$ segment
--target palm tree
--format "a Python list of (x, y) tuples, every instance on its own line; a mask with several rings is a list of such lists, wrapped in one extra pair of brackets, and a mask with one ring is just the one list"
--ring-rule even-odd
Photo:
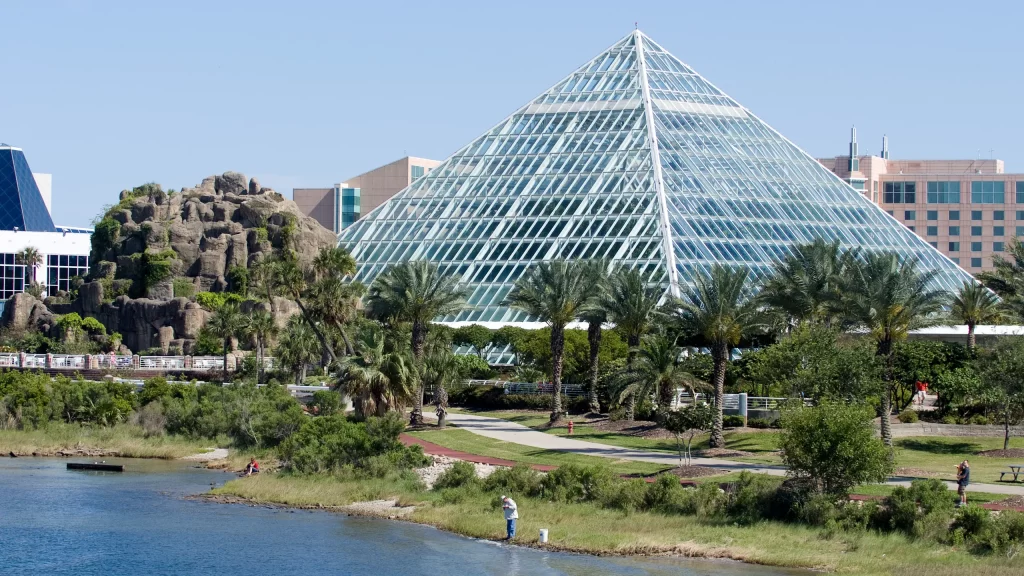
[(976, 282), (965, 282), (958, 292), (952, 299), (950, 303), (950, 315), (956, 322), (965, 324), (968, 329), (968, 336), (967, 345), (969, 350), (975, 350), (976, 344), (975, 327), (980, 324), (998, 323), (1004, 317), (999, 300), (993, 292)]
[(426, 353), (421, 371), (421, 381), (424, 388), (432, 390), (436, 408), (435, 412), (438, 418), (438, 427), (443, 429), (446, 425), (448, 402), (448, 390), (464, 381), (461, 366), (452, 352), (450, 346), (434, 346)]
[(264, 354), (269, 342), (279, 331), (272, 315), (266, 311), (261, 309), (257, 309), (242, 318), (242, 330), (248, 336), (253, 338), (256, 342), (257, 362), (257, 383), (261, 383), (264, 369)]
[(243, 319), (237, 304), (229, 302), (221, 306), (208, 321), (207, 325), (214, 335), (223, 341), (223, 375), (225, 382), (228, 377), (228, 356), (233, 340), (243, 331)]
[(1002, 306), (1007, 313), (1018, 321), (1024, 320), (1024, 245), (1019, 238), (1013, 238), (1005, 247), (1007, 258), (997, 255), (992, 256), (994, 270), (984, 272), (978, 275), (978, 279), (988, 288), (995, 292), (1002, 300)]
[(309, 325), (301, 315), (297, 315), (290, 318), (284, 334), (279, 343), (276, 352), (278, 360), (285, 366), (291, 369), (296, 379), (296, 385), (301, 385), (305, 378), (308, 365), (319, 360), (322, 350), (315, 334)]
[(839, 296), (838, 288), (840, 279), (857, 259), (858, 250), (842, 250), (838, 241), (829, 243), (819, 238), (812, 243), (795, 245), (787, 256), (775, 263), (772, 274), (766, 281), (760, 293), (760, 297), (766, 306), (782, 313), (790, 325), (808, 322), (812, 323), (831, 324), (833, 317), (832, 313)]
[(338, 360), (333, 347), (308, 307), (303, 301), (304, 296), (308, 293), (309, 287), (308, 279), (309, 275), (303, 268), (297, 259), (293, 257), (286, 257), (275, 262), (272, 269), (274, 273), (273, 282), (277, 289), (295, 301), (305, 319), (321, 344), (322, 350), (327, 356), (330, 363), (334, 364)]
[(28, 285), (36, 284), (36, 275), (37, 269), (43, 262), (42, 256), (36, 248), (30, 246), (15, 254), (16, 263), (25, 267), (27, 272), (32, 272), (28, 275)]
[(841, 283), (843, 298), (841, 303), (844, 313), (852, 320), (869, 331), (876, 342), (876, 355), (884, 361), (884, 388), (881, 398), (881, 434), (886, 445), (892, 446), (890, 415), (892, 410), (891, 397), (894, 379), (893, 346), (895, 342), (904, 339), (910, 331), (940, 323), (939, 315), (948, 299), (946, 293), (929, 288), (936, 272), (919, 270), (917, 258), (902, 260), (897, 254), (891, 252), (867, 253), (859, 264), (852, 267)]
[(756, 299), (751, 297), (752, 287), (748, 281), (750, 273), (747, 267), (728, 268), (717, 264), (711, 268), (710, 273), (701, 273), (694, 280), (694, 285), (685, 290), (681, 299), (674, 302), (671, 307), (684, 332), (701, 337), (710, 348), (713, 361), (713, 373), (712, 382), (715, 392), (715, 413), (709, 445), (714, 448), (724, 447), (723, 426), (723, 409), (725, 374), (732, 347), (738, 344), (741, 338), (765, 326), (764, 318), (759, 309)]
[(550, 342), (552, 357), (553, 408), (550, 419), (553, 423), (562, 417), (561, 389), (564, 354), (564, 332), (566, 325), (575, 320), (587, 302), (588, 290), (588, 279), (580, 263), (571, 263), (560, 259), (550, 262), (542, 262), (535, 265), (524, 276), (517, 280), (506, 298), (505, 303), (547, 323), (551, 330)]
[(387, 352), (385, 348), (385, 337), (380, 333), (375, 331), (363, 335), (356, 347), (356, 355), (347, 357), (343, 363), (338, 386), (343, 394), (348, 394), (353, 401), (354, 409), (362, 416), (383, 416), (390, 410), (402, 410), (413, 393), (413, 389), (417, 382), (415, 367), (407, 352)]
[(689, 387), (692, 393), (699, 389), (706, 389), (708, 385), (680, 367), (678, 363), (680, 348), (675, 345), (675, 337), (659, 336), (646, 338), (639, 350), (634, 362), (613, 378), (613, 385), (618, 393), (619, 401), (623, 402), (630, 398), (641, 398), (654, 396), (657, 400), (659, 418), (663, 419), (670, 409), (677, 387)]
[(337, 276), (324, 276), (315, 282), (309, 289), (309, 305), (311, 313), (333, 329), (336, 336), (341, 338), (341, 343), (347, 356), (354, 354), (354, 348), (348, 334), (347, 325), (351, 324), (358, 316), (358, 306), (359, 300), (365, 292), (365, 286), (358, 282), (348, 282)]
[[(637, 349), (643, 337), (653, 324), (658, 304), (664, 292), (664, 288), (648, 285), (638, 270), (620, 268), (609, 278), (607, 290), (601, 301), (601, 306), (606, 312), (608, 321), (614, 324), (625, 337), (630, 350), (626, 365), (631, 365)], [(635, 414), (636, 396), (628, 396), (626, 400), (626, 418), (633, 421)]]
[[(367, 313), (372, 317), (383, 319), (392, 319), (411, 323), (411, 348), (415, 362), (420, 363), (423, 357), (430, 322), (436, 318), (457, 313), (465, 307), (468, 290), (460, 284), (458, 276), (442, 274), (436, 264), (425, 261), (411, 261), (393, 265), (375, 279), (370, 289), (366, 302)], [(416, 395), (410, 422), (414, 425), (422, 425), (423, 389), (421, 385)]]
[(273, 258), (268, 257), (261, 260), (249, 268), (249, 278), (254, 290), (258, 289), (262, 297), (264, 297), (270, 306), (272, 315), (276, 315), (277, 311), (274, 296), (277, 290), (278, 271), (276, 268), (279, 262)]
[(588, 278), (587, 289), (587, 302), (581, 311), (579, 319), (587, 323), (587, 331), (589, 347), (588, 386), (589, 388), (588, 397), (590, 413), (600, 413), (600, 406), (597, 387), (598, 378), (600, 346), (602, 334), (602, 326), (607, 320), (607, 314), (602, 304), (602, 299), (607, 284), (609, 268), (607, 260), (591, 260), (583, 263), (584, 271)]

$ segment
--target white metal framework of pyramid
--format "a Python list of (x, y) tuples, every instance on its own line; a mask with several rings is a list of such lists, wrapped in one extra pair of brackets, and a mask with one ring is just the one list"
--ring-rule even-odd
[(459, 274), (472, 289), (470, 308), (444, 321), (511, 324), (529, 322), (526, 314), (501, 305), (513, 283), (537, 260), (606, 258), (618, 265), (636, 267), (674, 292), (712, 264), (746, 265), (760, 278), (795, 244), (821, 238), (871, 250), (890, 250), (919, 258), (923, 268), (937, 271), (937, 287), (952, 290), (971, 277), (931, 246), (642, 33), (635, 31), (543, 93), (341, 233), (338, 240), (360, 262), (359, 280), (368, 283), (394, 262), (422, 259), (438, 262), (446, 272)]

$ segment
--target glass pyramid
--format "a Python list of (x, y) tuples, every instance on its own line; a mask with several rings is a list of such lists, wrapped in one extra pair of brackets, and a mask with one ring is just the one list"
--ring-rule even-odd
[(971, 276), (758, 118), (640, 32), (634, 31), (459, 151), (340, 234), (339, 241), (360, 262), (359, 280), (368, 283), (392, 263), (426, 258), (459, 275), (471, 286), (470, 308), (444, 321), (510, 324), (530, 322), (526, 314), (500, 305), (512, 286), (534, 261), (559, 258), (608, 258), (616, 264), (639, 268), (674, 293), (713, 264), (746, 265), (762, 278), (791, 245), (821, 238), (873, 250), (893, 250), (920, 258), (924, 268), (938, 271), (937, 286), (953, 290)]
[(11, 230), (32, 231), (55, 232), (56, 230), (22, 150), (4, 145), (0, 145), (0, 230)]

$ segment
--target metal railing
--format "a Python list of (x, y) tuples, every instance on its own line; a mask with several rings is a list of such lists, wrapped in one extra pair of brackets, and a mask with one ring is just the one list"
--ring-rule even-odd
[[(135, 370), (178, 371), (215, 371), (223, 370), (225, 359), (221, 356), (138, 356), (107, 354), (81, 355), (11, 353), (0, 353), (0, 368), (71, 370), (103, 369), (128, 371)], [(264, 369), (274, 369), (278, 364), (274, 357), (264, 357)]]
[[(549, 382), (534, 383), (524, 382), (513, 382), (498, 380), (468, 380), (467, 384), (473, 386), (489, 386), (502, 387), (505, 394), (529, 395), (546, 394), (552, 394), (553, 390), (553, 385)], [(574, 384), (562, 383), (562, 394), (570, 397), (583, 396), (587, 394), (582, 384)]]

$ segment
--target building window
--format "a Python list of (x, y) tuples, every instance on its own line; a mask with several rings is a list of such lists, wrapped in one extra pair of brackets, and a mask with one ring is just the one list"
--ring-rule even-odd
[(850, 179), (850, 184), (853, 188), (859, 191), (865, 191), (865, 180)]
[(937, 182), (927, 182), (927, 202), (941, 204), (960, 204), (960, 182), (937, 181)]
[[(1024, 203), (1024, 181), (1017, 181), (1016, 184), (1016, 203)], [(1018, 214), (1022, 214), (1019, 211)], [(1020, 216), (1017, 217), (1020, 218)]]
[(951, 252), (958, 252), (960, 249), (960, 242), (949, 242), (948, 247), (948, 251)]
[(970, 262), (971, 262), (970, 266), (974, 268), (978, 268), (982, 267), (982, 259), (980, 258), (971, 258)]
[(888, 210), (887, 212), (890, 216), (894, 216), (894, 211), (892, 210)]
[(993, 229), (993, 236), (997, 236), (1000, 237), (1005, 235), (1005, 228), (1002, 226), (995, 226)]
[(960, 218), (960, 212), (961, 211), (958, 210), (954, 211), (949, 211), (949, 220), (953, 221), (961, 219)]
[(1000, 181), (995, 182), (991, 181), (973, 181), (971, 184), (971, 202), (976, 204), (980, 203), (985, 204), (1000, 204), (1005, 203), (1004, 182)]
[(69, 291), (71, 279), (77, 276), (85, 276), (89, 269), (87, 256), (64, 255), (47, 255), (47, 291), (50, 296), (56, 295), (58, 291)]
[(960, 234), (960, 227), (958, 226), (950, 226), (948, 232), (950, 236), (959, 236)]
[(993, 220), (1000, 221), (1004, 220), (1005, 218), (1005, 212), (1001, 210), (998, 210), (993, 212)]
[(1004, 252), (1004, 242), (993, 242), (993, 252)]
[(27, 272), (25, 266), (16, 264), (16, 256), (12, 253), (0, 254), (0, 298), (5, 299), (9, 298), (13, 295), (24, 291)]
[(907, 220), (916, 220), (916, 211), (910, 210), (904, 212), (904, 219)]
[(982, 226), (972, 226), (971, 229), (971, 236), (981, 236), (983, 235), (983, 231)]
[(425, 173), (425, 168), (421, 166), (411, 165), (411, 178), (414, 180), (424, 175)]
[(982, 242), (971, 242), (971, 251), (974, 252), (981, 252), (982, 250)]
[(938, 217), (938, 211), (934, 210), (928, 210), (926, 213), (927, 220), (932, 221), (937, 221)]
[(975, 211), (971, 211), (971, 219), (975, 221), (980, 221), (983, 219), (983, 215), (982, 211), (978, 210), (973, 210)]
[(950, 259), (956, 264), (959, 265), (960, 263), (960, 258), (958, 257), (954, 257)]
[(926, 235), (930, 236), (934, 236), (938, 235), (938, 227), (936, 226), (927, 226), (926, 231)]
[(938, 243), (934, 241), (928, 243), (933, 247), (933, 248), (938, 249)]
[(916, 203), (916, 182), (886, 182), (884, 188), (884, 203)]
[(916, 232), (916, 227), (911, 225), (908, 225), (907, 227), (910, 231), (915, 232)]
[[(879, 187), (879, 183), (877, 180), (873, 182), (873, 189), (877, 194)], [(876, 193), (876, 197), (877, 199), (877, 195)]]
[(1022, 238), (1020, 239), (1024, 240), (1024, 226), (1017, 226), (1016, 229), (1016, 236)]

